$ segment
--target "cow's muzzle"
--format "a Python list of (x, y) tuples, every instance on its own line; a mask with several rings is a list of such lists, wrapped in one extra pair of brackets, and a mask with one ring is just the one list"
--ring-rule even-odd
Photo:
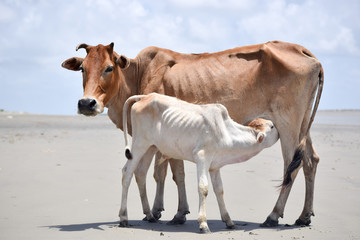
[(78, 101), (78, 113), (81, 114), (88, 116), (94, 116), (101, 112), (102, 111), (99, 111), (97, 102), (95, 99), (91, 98), (83, 98)]

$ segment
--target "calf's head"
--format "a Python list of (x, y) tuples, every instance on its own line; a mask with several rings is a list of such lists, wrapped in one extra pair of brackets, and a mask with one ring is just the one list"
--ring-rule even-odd
[(254, 129), (256, 134), (256, 136), (258, 143), (262, 144), (264, 148), (270, 147), (271, 146), (276, 143), (279, 137), (279, 134), (272, 121), (260, 118), (258, 118), (253, 120), (247, 125), (250, 127)]
[(130, 60), (124, 56), (119, 56), (113, 51), (114, 43), (112, 43), (106, 46), (102, 45), (92, 46), (83, 43), (77, 46), (76, 50), (83, 48), (86, 50), (87, 54), (85, 58), (73, 57), (66, 60), (62, 63), (62, 67), (63, 67), (69, 70), (78, 71), (82, 71), (84, 93), (83, 97), (78, 102), (78, 113), (90, 116), (94, 116), (103, 112), (104, 109), (118, 93), (119, 91), (121, 79), (124, 77), (122, 71), (128, 67), (130, 63)]

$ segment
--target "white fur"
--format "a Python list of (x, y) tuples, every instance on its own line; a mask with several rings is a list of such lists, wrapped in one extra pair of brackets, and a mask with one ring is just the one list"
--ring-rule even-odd
[[(199, 223), (201, 232), (208, 232), (209, 230), (206, 220), (205, 205), (205, 199), (208, 192), (208, 176), (209, 170), (222, 217), (228, 228), (232, 228), (234, 225), (226, 209), (222, 195), (223, 191), (219, 169), (224, 165), (242, 162), (247, 160), (255, 155), (265, 148), (273, 145), (278, 140), (278, 132), (271, 121), (263, 119), (259, 120), (264, 126), (264, 131), (259, 131), (251, 127), (244, 126), (235, 122), (230, 118), (226, 109), (222, 104), (195, 105), (171, 97), (153, 93), (152, 94), (131, 97), (125, 102), (123, 113), (124, 134), (126, 146), (128, 148), (126, 125), (128, 105), (134, 101), (139, 101), (131, 107), (131, 119), (133, 135), (131, 151), (134, 157), (126, 163), (123, 172), (123, 195), (120, 213), (121, 222), (127, 221), (127, 209), (126, 202), (128, 189), (132, 176), (143, 156), (151, 149), (155, 148), (168, 158), (185, 159), (194, 162), (197, 166), (199, 197)], [(151, 212), (143, 210), (147, 217), (151, 219)], [(150, 209), (147, 205), (143, 203), (144, 209)]]

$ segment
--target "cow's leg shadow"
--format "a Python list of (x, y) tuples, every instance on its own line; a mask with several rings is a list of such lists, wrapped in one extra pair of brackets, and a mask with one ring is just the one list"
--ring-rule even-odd
[[(152, 223), (140, 220), (129, 220), (129, 227), (133, 229), (146, 230), (156, 231), (161, 232), (190, 232), (197, 233), (199, 226), (197, 220), (188, 220), (185, 224), (181, 225), (170, 225), (166, 224), (169, 220), (159, 221), (156, 223)], [(119, 224), (119, 221), (110, 221), (106, 222), (81, 223), (61, 225), (43, 226), (48, 228), (55, 229), (66, 232), (75, 232), (88, 230), (92, 229), (97, 230), (104, 231), (111, 228), (118, 228)], [(265, 229), (260, 227), (260, 223), (252, 222), (238, 221), (234, 221), (235, 228), (231, 230), (227, 229), (225, 224), (220, 220), (211, 220), (211, 219), (207, 221), (210, 228), (213, 233), (216, 232), (240, 231), (247, 232), (253, 232), (259, 229)], [(286, 230), (290, 230), (303, 227), (305, 226), (290, 225), (287, 224), (283, 225), (279, 225), (270, 229), (276, 229), (281, 231)], [(119, 228), (120, 231), (123, 228)]]

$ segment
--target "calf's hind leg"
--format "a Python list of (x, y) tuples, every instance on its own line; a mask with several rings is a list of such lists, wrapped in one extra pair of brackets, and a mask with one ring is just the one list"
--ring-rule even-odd
[(143, 213), (147, 216), (142, 220), (145, 220), (151, 222), (156, 222), (157, 220), (153, 215), (150, 210), (150, 206), (148, 200), (146, 186), (146, 177), (152, 158), (153, 157), (156, 150), (156, 148), (150, 148), (144, 155), (141, 159), (138, 166), (135, 171), (135, 176), (139, 191), (143, 209)]
[(128, 191), (131, 181), (133, 175), (139, 163), (139, 162), (143, 156), (147, 151), (148, 148), (134, 148), (133, 146), (132, 150), (133, 158), (130, 160), (128, 160), (122, 170), (122, 190), (121, 207), (119, 212), (120, 222), (120, 227), (127, 227), (129, 226), (128, 221), (127, 200), (128, 196)]

